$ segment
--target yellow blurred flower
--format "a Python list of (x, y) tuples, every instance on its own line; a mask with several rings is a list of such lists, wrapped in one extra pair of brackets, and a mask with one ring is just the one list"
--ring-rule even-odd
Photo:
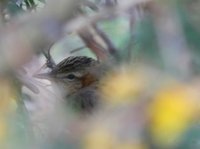
[(150, 111), (152, 118), (151, 125), (150, 129), (153, 136), (154, 140), (161, 144), (166, 145), (172, 145), (177, 142), (180, 138), (182, 134), (187, 128), (192, 121), (197, 115), (198, 114), (199, 106), (197, 101), (199, 98), (199, 91), (195, 90), (192, 88), (184, 84), (178, 83), (172, 83), (168, 85), (167, 85), (159, 90), (155, 96), (155, 100), (152, 104)]
[(16, 99), (16, 93), (14, 87), (12, 85), (11, 81), (7, 79), (3, 78), (0, 78), (0, 96), (1, 94), (0, 101), (0, 112), (3, 113), (1, 112), (5, 113), (10, 112), (16, 108), (16, 102), (15, 97)]
[(127, 142), (123, 143), (118, 143), (116, 147), (116, 148), (113, 149), (146, 149), (148, 148), (144, 145), (146, 144), (138, 143), (132, 143)]
[(6, 120), (2, 118), (0, 118), (0, 143), (4, 141), (7, 135), (7, 129)]
[(97, 127), (99, 128), (93, 129), (87, 136), (86, 134), (86, 138), (84, 142), (84, 148), (87, 149), (146, 149), (146, 147), (145, 145), (141, 143), (138, 143), (130, 142), (135, 140), (123, 140), (123, 141), (119, 139), (120, 137), (115, 134), (111, 132), (111, 130), (101, 127)]
[(127, 68), (123, 69), (125, 70), (120, 70), (110, 73), (102, 82), (102, 86), (101, 91), (103, 98), (112, 103), (112, 104), (116, 104), (127, 103), (132, 102), (135, 96), (136, 96), (145, 88), (147, 79), (141, 73), (134, 71), (131, 70)]
[[(16, 94), (15, 89), (12, 85), (11, 81), (9, 79), (5, 78), (0, 78), (0, 145), (3, 145), (5, 142), (7, 138), (8, 123), (9, 115), (13, 112), (15, 111), (17, 105), (16, 104)], [(1, 146), (0, 146), (1, 149), (3, 147)]]
[(104, 128), (97, 128), (93, 130), (86, 136), (86, 138), (84, 142), (85, 149), (114, 149), (113, 146), (114, 148), (114, 143), (113, 136)]

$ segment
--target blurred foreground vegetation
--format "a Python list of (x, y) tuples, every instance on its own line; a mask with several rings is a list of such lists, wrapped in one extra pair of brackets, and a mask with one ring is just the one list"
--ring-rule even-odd
[[(75, 0), (0, 0), (0, 9), (0, 82), (0, 149), (7, 149), (83, 149), (200, 149), (200, 77), (200, 41), (200, 0), (194, 0), (90, 0), (86, 1)], [(96, 113), (86, 116), (80, 116), (67, 109), (54, 106), (55, 94), (47, 80), (41, 80), (34, 78), (34, 74), (43, 71), (46, 61), (45, 52), (51, 49), (52, 57), (56, 63), (71, 55), (83, 55), (97, 59), (102, 63), (109, 63), (110, 67), (107, 74), (103, 79), (99, 90), (102, 95), (103, 107)]]

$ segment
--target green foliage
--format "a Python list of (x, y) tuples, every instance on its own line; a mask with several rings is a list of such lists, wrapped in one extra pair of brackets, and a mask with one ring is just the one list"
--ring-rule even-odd
[(18, 15), (20, 13), (25, 11), (23, 10), (22, 6), (16, 4), (15, 2), (11, 1), (7, 4), (6, 8), (7, 6), (7, 10), (9, 14), (9, 15), (14, 16)]

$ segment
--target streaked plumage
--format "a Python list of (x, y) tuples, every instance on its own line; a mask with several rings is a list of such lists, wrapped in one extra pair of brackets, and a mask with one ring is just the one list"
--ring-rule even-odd
[(91, 58), (83, 56), (75, 56), (77, 57), (72, 56), (70, 57), (69, 57), (65, 59), (56, 65), (56, 66), (51, 72), (51, 74), (65, 73), (67, 72), (78, 71), (86, 69), (89, 67), (94, 66), (98, 63), (97, 61)]

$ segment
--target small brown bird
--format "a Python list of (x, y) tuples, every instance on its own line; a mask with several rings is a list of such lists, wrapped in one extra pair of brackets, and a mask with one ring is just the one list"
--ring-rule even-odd
[(98, 61), (88, 57), (82, 56), (78, 56), (74, 57), (72, 56), (65, 59), (56, 65), (52, 69), (47, 75), (50, 81), (56, 84), (56, 85), (61, 92), (64, 97), (69, 105), (71, 105), (73, 109), (79, 110), (83, 112), (87, 112), (91, 111), (97, 106), (99, 101), (98, 88), (100, 79), (103, 75), (103, 71), (102, 66)]

